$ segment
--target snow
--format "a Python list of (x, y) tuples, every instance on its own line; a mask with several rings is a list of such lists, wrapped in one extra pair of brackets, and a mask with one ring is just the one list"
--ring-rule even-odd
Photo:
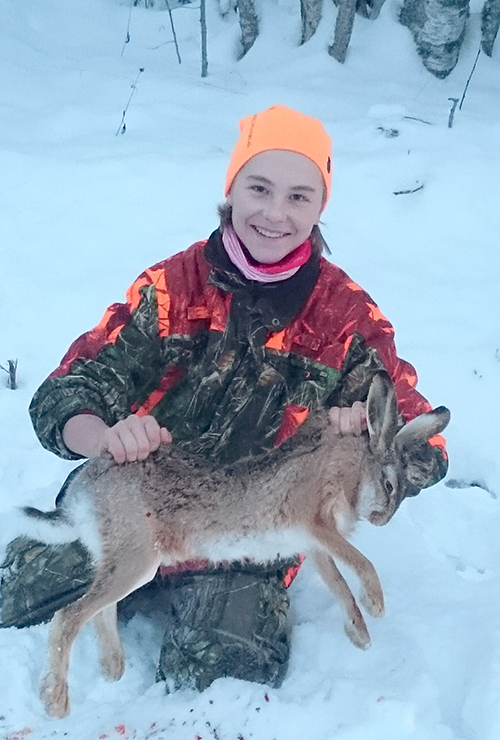
[[(301, 48), (298, 1), (261, 0), (262, 33), (247, 57), (236, 62), (238, 28), (235, 16), (218, 17), (215, 2), (209, 2), (209, 77), (201, 80), (198, 10), (178, 7), (173, 13), (182, 63), (178, 64), (167, 14), (159, 4), (151, 11), (125, 1), (3, 0), (0, 33), (1, 98), (0, 103), (1, 240), (0, 365), (18, 357), (19, 390), (10, 391), (0, 370), (0, 506), (3, 540), (15, 535), (8, 514), (17, 503), (49, 508), (71, 465), (44, 451), (34, 436), (26, 409), (34, 392), (77, 335), (97, 323), (107, 305), (123, 298), (125, 289), (145, 267), (207, 236), (214, 227), (228, 158), (237, 135), (237, 119), (277, 102), (321, 118), (335, 141), (335, 185), (322, 225), (334, 260), (368, 291), (396, 326), (399, 353), (418, 367), (421, 390), (434, 405), (447, 405), (453, 412), (448, 437), (452, 488), (442, 483), (407, 501), (387, 527), (361, 526), (352, 541), (375, 563), (386, 593), (385, 619), (368, 621), (373, 646), (365, 652), (352, 646), (342, 630), (340, 609), (308, 562), (292, 586), (293, 651), (288, 675), (281, 690), (221, 678), (201, 695), (186, 691), (169, 694), (153, 680), (162, 631), (154, 621), (139, 614), (122, 627), (127, 666), (124, 678), (112, 685), (101, 676), (93, 632), (86, 628), (75, 643), (70, 670), (72, 715), (61, 721), (47, 720), (36, 692), (46, 659), (48, 626), (0, 630), (0, 739), (82, 738), (265, 740), (497, 740), (500, 735), (500, 543), (498, 435), (500, 366), (499, 297), (500, 50), (480, 58), (462, 107), (449, 129), (450, 98), (461, 98), (480, 42), (480, 6), (474, 7), (458, 66), (445, 81), (435, 79), (421, 66), (408, 31), (396, 23), (397, 0), (387, 0), (377, 22), (357, 18), (346, 65), (339, 65), (327, 55), (336, 9), (328, 2), (317, 35)], [(124, 134), (115, 135), (131, 93)], [(130, 14), (130, 43), (123, 44)], [(394, 195), (424, 185), (417, 193)]]

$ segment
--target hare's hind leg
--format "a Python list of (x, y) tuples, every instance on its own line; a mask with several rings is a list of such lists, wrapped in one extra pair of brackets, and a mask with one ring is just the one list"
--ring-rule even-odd
[(332, 558), (324, 552), (317, 551), (313, 553), (313, 559), (318, 570), (323, 579), (340, 602), (344, 612), (344, 627), (346, 632), (353, 644), (362, 649), (369, 647), (371, 641), (365, 621), (361, 613), (354, 597), (347, 583), (341, 574)]
[(122, 643), (118, 632), (117, 623), (117, 607), (116, 602), (104, 608), (94, 617), (93, 621), (100, 647), (101, 659), (101, 665), (104, 675), (111, 680), (119, 680), (123, 674), (125, 666), (125, 658)]
[[(52, 621), (49, 646), (49, 667), (41, 685), (40, 694), (49, 715), (60, 718), (68, 715), (70, 710), (67, 680), (70, 652), (74, 640), (83, 626), (102, 611), (107, 612), (98, 618), (96, 623), (100, 645), (103, 651), (101, 662), (107, 675), (114, 678), (119, 678), (122, 671), (123, 651), (116, 627), (116, 603), (138, 587), (152, 578), (160, 562), (160, 556), (149, 548), (134, 548), (128, 557), (109, 555), (100, 563), (96, 577), (89, 591), (76, 602), (56, 613)], [(111, 636), (112, 642), (110, 646), (105, 644), (106, 639)]]

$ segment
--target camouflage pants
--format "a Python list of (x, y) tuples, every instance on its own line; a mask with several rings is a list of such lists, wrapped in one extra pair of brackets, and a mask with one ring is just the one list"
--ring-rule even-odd
[(157, 679), (172, 681), (174, 688), (189, 686), (202, 690), (218, 677), (228, 676), (278, 687), (282, 682), (287, 669), (289, 654), (288, 596), (278, 564), (273, 567), (258, 569), (238, 564), (237, 568), (226, 568), (189, 575), (185, 574), (171, 578), (170, 611), (160, 655)]
[[(218, 677), (229, 676), (279, 687), (284, 679), (289, 657), (289, 637), (287, 616), (289, 601), (283, 578), (288, 566), (298, 564), (280, 561), (262, 566), (243, 562), (212, 569), (160, 578), (131, 595), (120, 605), (119, 614), (125, 618), (139, 609), (147, 612), (156, 593), (166, 614), (166, 624), (157, 673), (157, 680), (165, 680), (171, 688), (189, 687), (204, 690)], [(88, 552), (77, 542), (61, 545), (48, 546), (25, 538), (19, 538), (10, 544), (5, 561), (1, 564), (0, 627), (26, 627), (50, 620), (57, 610), (81, 597), (88, 589), (93, 579), (93, 569)]]

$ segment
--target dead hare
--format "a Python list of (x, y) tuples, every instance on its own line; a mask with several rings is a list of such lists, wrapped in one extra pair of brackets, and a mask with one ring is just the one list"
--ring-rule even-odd
[(358, 437), (333, 435), (326, 410), (313, 413), (298, 433), (270, 454), (222, 466), (186, 453), (174, 445), (164, 446), (145, 461), (118, 465), (105, 455), (87, 462), (72, 478), (54, 511), (46, 513), (28, 507), (24, 512), (34, 523), (54, 534), (65, 531), (65, 539), (80, 539), (91, 552), (96, 564), (95, 578), (86, 595), (56, 613), (51, 624), (48, 671), (41, 684), (41, 697), (50, 716), (65, 717), (70, 711), (67, 676), (71, 645), (83, 625), (93, 618), (100, 644), (102, 669), (109, 679), (120, 679), (124, 670), (124, 653), (117, 629), (116, 602), (153, 578), (159, 565), (199, 559), (217, 562), (247, 558), (262, 562), (303, 552), (310, 555), (324, 581), (341, 603), (345, 616), (345, 630), (354, 644), (364, 649), (371, 642), (363, 616), (335, 561), (340, 561), (355, 571), (362, 584), (361, 603), (372, 616), (382, 616), (385, 601), (374, 565), (346, 540), (358, 520), (365, 519), (376, 525), (387, 524), (414, 483), (411, 467), (411, 453), (445, 428), (451, 415), (444, 406), (422, 415), (400, 429), (394, 385), (386, 372), (375, 375), (367, 399), (368, 433)]

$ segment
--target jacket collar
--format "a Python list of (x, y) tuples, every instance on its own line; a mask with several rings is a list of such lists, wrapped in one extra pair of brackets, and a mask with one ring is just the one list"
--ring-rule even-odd
[(226, 293), (234, 293), (238, 303), (251, 306), (252, 312), (260, 314), (262, 323), (272, 331), (280, 331), (299, 313), (312, 293), (319, 274), (320, 255), (313, 250), (309, 259), (293, 276), (285, 280), (273, 283), (262, 283), (245, 278), (229, 259), (222, 243), (220, 228), (210, 235), (205, 247), (205, 257), (212, 267), (208, 282)]

